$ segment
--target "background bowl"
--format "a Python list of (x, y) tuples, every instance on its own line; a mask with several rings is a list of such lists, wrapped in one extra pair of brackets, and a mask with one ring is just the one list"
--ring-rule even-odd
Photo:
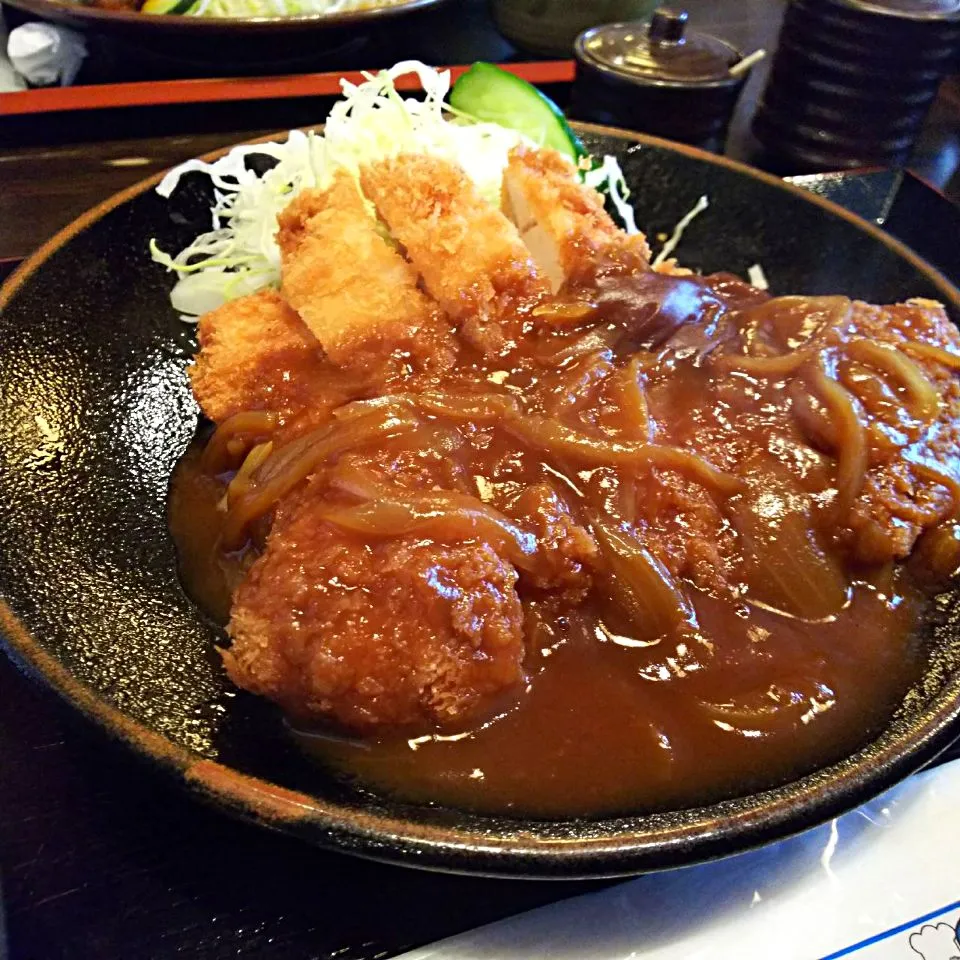
[[(154, 178), (108, 200), (49, 241), (0, 288), (0, 587), (0, 622), (12, 657), (149, 761), (224, 810), (323, 845), (391, 862), (490, 875), (557, 877), (612, 876), (704, 860), (779, 838), (829, 818), (880, 792), (936, 755), (956, 735), (960, 705), (960, 596), (945, 594), (930, 625), (930, 658), (924, 675), (880, 736), (848, 759), (774, 790), (683, 811), (612, 818), (548, 821), (485, 816), (398, 802), (345, 785), (296, 752), (271, 705), (232, 689), (219, 665), (217, 628), (202, 617), (180, 587), (165, 514), (170, 471), (193, 435), (198, 415), (183, 370), (194, 348), (191, 329), (178, 320), (167, 300), (171, 279), (145, 252), (151, 236), (167, 249), (179, 248), (209, 224), (209, 186), (192, 177), (169, 204), (153, 192)], [(619, 156), (642, 224), (652, 238), (670, 229), (706, 193), (711, 208), (690, 226), (678, 251), (682, 262), (708, 272), (726, 269), (742, 274), (759, 261), (776, 293), (842, 293), (883, 303), (918, 295), (940, 299), (960, 320), (960, 293), (898, 242), (836, 206), (765, 175), (711, 155), (640, 136), (582, 127), (588, 149)]]
[(658, 4), (656, 0), (491, 0), (492, 15), (500, 32), (519, 48), (543, 55), (569, 58), (572, 54), (574, 42), (582, 31), (596, 25), (628, 20), (643, 21), (649, 17)]
[(35, 18), (63, 24), (81, 32), (108, 36), (129, 45), (163, 55), (172, 60), (194, 60), (216, 64), (222, 72), (235, 63), (246, 63), (268, 65), (335, 54), (364, 41), (369, 31), (386, 29), (399, 18), (433, 9), (450, 0), (402, 0), (389, 6), (349, 12), (270, 18), (210, 18), (168, 15), (152, 15), (126, 10), (100, 9), (69, 0), (4, 0), (5, 4)]

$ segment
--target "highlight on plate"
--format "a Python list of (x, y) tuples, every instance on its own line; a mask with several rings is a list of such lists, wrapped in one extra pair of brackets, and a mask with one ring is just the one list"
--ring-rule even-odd
[[(772, 786), (850, 754), (885, 724), (924, 664), (923, 613), (959, 563), (960, 336), (940, 304), (925, 299), (878, 307), (842, 296), (774, 296), (728, 273), (701, 277), (666, 258), (653, 267), (644, 235), (620, 228), (605, 208), (626, 209), (625, 186), (614, 161), (584, 159), (570, 132), (533, 92), (481, 69), (484, 84), (446, 109), (448, 78), (419, 64), (404, 64), (345, 91), (323, 135), (291, 134), (286, 143), (239, 148), (210, 166), (193, 161), (160, 185), (168, 195), (186, 169), (208, 173), (217, 187), (214, 230), (177, 255), (154, 254), (181, 274), (173, 304), (198, 319), (199, 352), (188, 374), (207, 421), (178, 467), (172, 488), (171, 521), (185, 582), (195, 598), (227, 624), (226, 671), (238, 686), (276, 702), (302, 747), (362, 785), (416, 800), (489, 811), (558, 816), (674, 809)], [(392, 79), (412, 68), (424, 79), (425, 100), (399, 98)], [(488, 104), (509, 105), (514, 129), (490, 124)], [(251, 153), (272, 158), (269, 171), (246, 169)]]

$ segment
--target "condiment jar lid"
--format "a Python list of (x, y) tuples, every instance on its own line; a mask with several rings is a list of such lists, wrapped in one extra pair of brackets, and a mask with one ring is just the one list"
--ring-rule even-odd
[(649, 22), (619, 23), (596, 27), (586, 31), (578, 37), (574, 52), (581, 62), (641, 83), (662, 84), (700, 84), (730, 80), (729, 69), (742, 58), (738, 50), (718, 38), (686, 29), (688, 16), (686, 11), (663, 7), (656, 10)]

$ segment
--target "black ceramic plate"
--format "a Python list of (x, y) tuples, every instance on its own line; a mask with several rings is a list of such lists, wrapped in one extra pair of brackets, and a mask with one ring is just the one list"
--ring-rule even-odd
[[(951, 741), (960, 711), (960, 605), (946, 596), (932, 635), (929, 667), (880, 738), (849, 759), (778, 789), (707, 807), (651, 816), (556, 822), (513, 820), (403, 804), (350, 790), (298, 755), (268, 705), (230, 689), (215, 651), (218, 632), (200, 616), (180, 587), (165, 518), (167, 487), (172, 468), (193, 434), (198, 416), (183, 371), (194, 344), (167, 302), (170, 279), (145, 253), (150, 236), (168, 250), (183, 245), (209, 223), (207, 187), (194, 180), (169, 204), (154, 193), (152, 179), (108, 201), (59, 234), (24, 265), (0, 291), (0, 588), (5, 599), (0, 615), (10, 653), (100, 725), (222, 809), (331, 847), (410, 865), (498, 875), (553, 876), (619, 875), (721, 856), (803, 829), (864, 801), (921, 766)], [(905, 247), (839, 208), (765, 175), (703, 153), (647, 139), (584, 127), (588, 148), (618, 154), (634, 194), (639, 221), (653, 237), (668, 230), (706, 193), (712, 207), (689, 227), (680, 251), (684, 262), (708, 272), (724, 269), (742, 273), (760, 261), (775, 292), (842, 293), (882, 303), (919, 295), (939, 299), (960, 319), (960, 294)]]

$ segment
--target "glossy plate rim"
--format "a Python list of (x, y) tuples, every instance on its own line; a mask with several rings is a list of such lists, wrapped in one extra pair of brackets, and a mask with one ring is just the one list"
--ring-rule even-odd
[[(846, 759), (777, 788), (683, 812), (610, 818), (600, 822), (623, 824), (619, 833), (601, 838), (577, 835), (578, 824), (589, 825), (589, 818), (554, 821), (570, 826), (570, 837), (539, 838), (531, 828), (537, 820), (520, 820), (496, 837), (456, 828), (414, 823), (398, 816), (344, 810), (336, 804), (266, 782), (190, 752), (107, 703), (42, 647), (0, 595), (0, 643), (17, 663), (109, 734), (154, 763), (193, 793), (225, 811), (267, 827), (296, 835), (321, 846), (376, 860), (436, 870), (500, 877), (554, 878), (558, 879), (618, 877), (705, 861), (784, 838), (825, 821), (883, 792), (936, 757), (960, 734), (960, 673), (951, 677), (934, 700), (909, 720), (908, 729), (878, 751), (872, 743)], [(611, 127), (577, 123), (576, 130), (679, 154), (728, 169), (791, 194), (845, 220), (904, 259), (931, 282), (960, 318), (960, 291), (910, 248), (869, 222), (826, 199), (745, 164), (681, 144)], [(18, 288), (62, 246), (111, 211), (153, 188), (165, 176), (163, 171), (111, 196), (68, 224), (25, 260), (0, 287), (0, 311), (17, 294)], [(287, 137), (284, 130), (249, 142), (256, 143)], [(228, 152), (229, 146), (202, 156), (207, 162)]]

